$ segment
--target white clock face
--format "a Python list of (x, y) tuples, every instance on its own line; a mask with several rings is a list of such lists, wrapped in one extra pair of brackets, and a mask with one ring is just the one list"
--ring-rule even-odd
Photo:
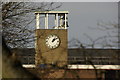
[(56, 35), (49, 35), (48, 37), (47, 35), (46, 42), (46, 46), (49, 48), (54, 49), (52, 48), (57, 48), (60, 44), (60, 38)]

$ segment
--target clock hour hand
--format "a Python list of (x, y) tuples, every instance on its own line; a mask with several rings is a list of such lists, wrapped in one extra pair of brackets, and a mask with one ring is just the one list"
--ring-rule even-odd
[(58, 38), (55, 38), (51, 41), (53, 42)]

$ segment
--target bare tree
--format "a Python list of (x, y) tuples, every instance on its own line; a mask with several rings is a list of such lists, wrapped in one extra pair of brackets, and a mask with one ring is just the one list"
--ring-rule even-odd
[(1, 3), (2, 7), (2, 21), (3, 35), (5, 39), (8, 46), (13, 48), (17, 47), (21, 48), (19, 47), (25, 47), (30, 46), (30, 42), (31, 44), (34, 40), (34, 33), (35, 27), (30, 25), (32, 24), (30, 23), (33, 23), (35, 19), (34, 14), (35, 11), (47, 11), (54, 10), (60, 7), (61, 5), (61, 3), (57, 3), (57, 4), (53, 2), (46, 3), (44, 2), (37, 3), (33, 2), (5, 2), (7, 3), (3, 2)]
[[(91, 44), (86, 44), (92, 47), (90, 48), (95, 48), (93, 47), (97, 44), (99, 44), (103, 47), (101, 47), (102, 49), (107, 48), (111, 49), (111, 53), (112, 52), (114, 53), (109, 55), (109, 56), (112, 60), (113, 61), (110, 60), (111, 63), (112, 61), (114, 62), (110, 65), (114, 64), (119, 65), (120, 62), (119, 61), (120, 57), (119, 46), (120, 48), (119, 43), (120, 45), (119, 36), (120, 38), (119, 33), (119, 27), (120, 27), (118, 23), (114, 22), (110, 22), (106, 23), (101, 21), (102, 22), (99, 22), (97, 23), (98, 27), (96, 28), (91, 27), (93, 28), (91, 29), (98, 30), (105, 32), (104, 31), (108, 34), (105, 34), (102, 36), (95, 39), (92, 39), (90, 36), (90, 35), (85, 34), (86, 37), (89, 38), (90, 42), (91, 40)], [(120, 73), (118, 72), (120, 71), (116, 71), (116, 78), (120, 78), (118, 77)], [(114, 50), (115, 49), (117, 50)]]
[[(97, 78), (98, 76), (98, 72), (95, 66), (93, 65), (95, 65), (93, 61), (92, 63), (92, 56), (88, 56), (85, 54), (88, 54), (87, 49), (87, 47), (94, 49), (95, 49), (95, 46), (99, 44), (101, 47), (101, 49), (108, 48), (110, 48), (111, 50), (112, 53), (113, 51), (113, 54), (110, 54), (108, 57), (111, 57), (109, 58), (113, 60), (111, 61), (112, 60), (109, 61), (108, 59), (107, 62), (113, 63), (110, 65), (114, 64), (119, 65), (120, 54), (118, 53), (120, 53), (119, 50), (112, 50), (113, 49), (116, 48), (114, 49), (119, 49), (119, 43), (120, 45), (119, 36), (119, 25), (117, 23), (113, 22), (106, 23), (102, 22), (98, 22), (98, 27), (96, 28), (91, 27), (92, 29), (93, 31), (93, 29), (96, 30), (104, 31), (108, 34), (106, 34), (100, 37), (98, 37), (95, 39), (93, 39), (90, 35), (86, 34), (84, 34), (90, 41), (91, 43), (88, 44), (80, 42), (79, 40), (75, 39), (73, 39), (77, 42), (73, 42), (72, 46), (71, 44), (72, 47), (75, 46), (78, 48), (82, 48), (83, 50), (83, 55), (85, 62), (87, 62), (94, 67), (95, 73)], [(98, 51), (94, 51), (91, 53), (98, 53)], [(101, 60), (102, 65), (104, 62), (104, 61), (105, 60)], [(118, 78), (119, 73), (117, 73), (116, 75)], [(101, 59), (103, 58), (101, 57), (105, 55), (103, 55), (98, 56), (102, 58)], [(86, 57), (89, 57), (91, 58), (87, 58), (87, 59), (86, 61)], [(71, 40), (70, 42), (72, 42)], [(107, 56), (106, 58), (107, 60)]]
[(31, 80), (37, 80), (38, 78), (32, 74), (30, 73), (25, 69), (24, 69), (19, 61), (18, 59), (17, 61), (17, 56), (14, 55), (8, 47), (8, 46), (12, 48), (22, 48), (27, 47), (27, 45), (34, 41), (34, 33), (33, 35), (35, 28), (32, 26), (30, 26), (30, 22), (31, 23), (35, 20), (34, 13), (36, 11), (48, 11), (56, 9), (60, 7), (61, 6), (61, 2), (60, 4), (56, 4), (52, 2), (51, 3), (47, 3), (41, 2), (42, 3), (25, 2), (0, 2), (0, 5), (2, 5), (2, 33), (3, 38), (2, 47), (2, 59), (3, 73), (2, 77), (5, 78), (31, 78)]
[(120, 43), (119, 40), (119, 28), (118, 23), (114, 22), (110, 22), (106, 23), (102, 21), (101, 21), (97, 23), (98, 27), (94, 28), (96, 27), (90, 27), (90, 29), (95, 30), (101, 31), (107, 33), (103, 35), (104, 36), (98, 37), (95, 39), (91, 39), (93, 38), (89, 35), (85, 34), (85, 35), (92, 43), (90, 44), (94, 44), (91, 46), (95, 45), (94, 46), (97, 44), (100, 44), (101, 48), (118, 48), (119, 47), (118, 44)]

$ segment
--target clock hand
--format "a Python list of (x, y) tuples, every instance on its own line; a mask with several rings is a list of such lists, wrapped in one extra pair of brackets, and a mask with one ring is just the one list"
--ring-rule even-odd
[(55, 38), (51, 41), (53, 42), (58, 38)]

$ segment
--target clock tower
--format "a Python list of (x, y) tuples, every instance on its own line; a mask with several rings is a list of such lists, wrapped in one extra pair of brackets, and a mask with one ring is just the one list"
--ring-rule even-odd
[[(68, 42), (67, 35), (67, 30), (68, 24), (67, 19), (68, 19), (67, 17), (68, 11), (43, 11), (41, 12), (35, 12), (36, 18), (36, 29), (35, 33), (36, 37), (35, 47), (36, 51), (35, 58), (35, 63), (37, 67), (41, 65), (42, 64), (54, 64), (60, 67), (62, 67), (66, 65), (67, 65), (67, 40)], [(54, 23), (54, 25), (53, 26), (49, 26), (53, 21)], [(43, 23), (44, 23), (44, 28), (40, 25)], [(40, 19), (45, 19), (42, 21), (40, 21)], [(52, 17), (54, 18), (51, 18)]]

